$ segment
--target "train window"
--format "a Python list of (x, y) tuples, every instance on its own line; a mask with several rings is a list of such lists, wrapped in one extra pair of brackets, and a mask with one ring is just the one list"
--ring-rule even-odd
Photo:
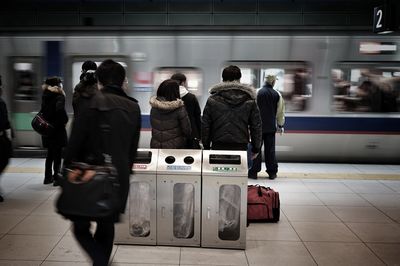
[(38, 93), (38, 89), (37, 80), (38, 80), (37, 73), (35, 73), (34, 64), (30, 62), (16, 62), (13, 64), (14, 78), (14, 92), (15, 100), (20, 101), (36, 101)]
[(187, 89), (192, 93), (197, 96), (202, 96), (203, 76), (202, 72), (200, 69), (192, 67), (162, 67), (155, 70), (154, 75), (154, 90), (157, 90), (160, 83), (165, 80), (170, 78), (173, 74), (177, 73), (181, 73), (185, 75), (187, 79)]
[[(82, 60), (84, 61), (77, 61), (73, 62), (72, 67), (72, 79), (73, 83), (72, 83), (74, 86), (79, 83), (80, 79), (81, 72), (82, 68), (82, 64), (87, 60)], [(116, 60), (119, 63), (126, 69), (127, 68), (127, 64), (124, 62)], [(98, 66), (100, 65), (102, 61), (98, 60), (93, 60), (97, 65)]]
[(373, 112), (377, 113), (386, 112), (398, 112), (400, 109), (400, 66), (392, 62), (376, 62), (372, 63), (356, 62), (340, 62), (331, 70), (333, 103), (333, 109), (337, 112)]
[(241, 69), (242, 75), (241, 82), (252, 86), (256, 88), (260, 88), (264, 86), (265, 82), (265, 78), (269, 75), (276, 75), (278, 79), (275, 84), (274, 88), (280, 92), (285, 101), (286, 111), (293, 112), (303, 111), (307, 109), (312, 92), (311, 75), (311, 70), (306, 62), (277, 62), (230, 62), (230, 64), (238, 65)]

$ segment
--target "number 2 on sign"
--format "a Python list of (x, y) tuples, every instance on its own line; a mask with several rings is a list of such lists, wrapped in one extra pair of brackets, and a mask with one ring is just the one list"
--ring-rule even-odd
[(376, 26), (376, 28), (381, 28), (382, 26), (381, 22), (383, 14), (382, 10), (380, 8), (377, 12), (378, 20)]

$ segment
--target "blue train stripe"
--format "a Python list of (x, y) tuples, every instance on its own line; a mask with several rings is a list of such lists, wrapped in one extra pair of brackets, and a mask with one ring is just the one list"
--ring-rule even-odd
[[(383, 118), (375, 117), (377, 118), (355, 117), (303, 117), (287, 116), (285, 124), (285, 132), (290, 133), (303, 133), (326, 134), (388, 134), (393, 135), (400, 134), (400, 118), (393, 118), (387, 117)], [(146, 131), (151, 130), (150, 117), (149, 115), (142, 115), (142, 130)]]

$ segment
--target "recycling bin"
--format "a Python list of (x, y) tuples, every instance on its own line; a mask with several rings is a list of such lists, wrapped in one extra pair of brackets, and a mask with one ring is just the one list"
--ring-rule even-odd
[(245, 249), (246, 245), (246, 229), (247, 207), (247, 155), (246, 151), (235, 151), (203, 150), (202, 185), (202, 234), (201, 247), (208, 247), (240, 249)]
[(201, 166), (202, 154), (201, 150), (165, 149), (160, 149), (158, 157), (157, 176), (157, 245), (163, 245), (186, 246), (200, 246), (200, 239), (201, 183)]
[(158, 153), (158, 149), (139, 149), (133, 165), (133, 170), (134, 174), (130, 176), (130, 190), (125, 215), (123, 215), (123, 222), (116, 225), (116, 229), (115, 244), (135, 244), (156, 245), (157, 228), (156, 215), (156, 196), (157, 188), (156, 176)]

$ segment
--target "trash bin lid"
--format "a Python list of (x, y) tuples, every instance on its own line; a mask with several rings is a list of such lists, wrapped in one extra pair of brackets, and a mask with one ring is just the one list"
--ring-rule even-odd
[(248, 169), (247, 164), (247, 151), (235, 151), (227, 150), (229, 151), (215, 150), (204, 150), (203, 153), (203, 166), (202, 168), (203, 176), (207, 175), (224, 176), (247, 177), (247, 173)]
[(137, 173), (141, 173), (156, 174), (157, 167), (158, 151), (157, 149), (138, 149), (137, 154), (134, 160), (133, 168), (134, 174)]
[(159, 151), (157, 167), (157, 174), (175, 174), (179, 175), (183, 174), (188, 175), (201, 175), (202, 150), (182, 149), (160, 149)]

